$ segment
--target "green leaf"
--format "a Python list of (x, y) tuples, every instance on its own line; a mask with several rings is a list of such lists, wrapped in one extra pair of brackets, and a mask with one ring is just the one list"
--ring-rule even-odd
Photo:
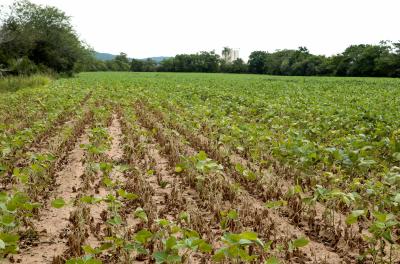
[(197, 159), (203, 161), (207, 159), (207, 155), (204, 151), (200, 151), (197, 155)]
[(163, 252), (157, 252), (153, 253), (153, 256), (157, 264), (158, 263), (167, 263), (168, 254), (166, 252), (162, 251)]
[(274, 209), (279, 207), (286, 206), (287, 204), (287, 202), (283, 200), (278, 200), (280, 201), (274, 201), (266, 202), (265, 205), (267, 208)]
[(80, 201), (84, 203), (93, 204), (97, 203), (103, 200), (102, 199), (101, 197), (85, 196), (84, 196), (80, 198)]
[(375, 211), (372, 213), (375, 218), (379, 221), (381, 222), (385, 222), (388, 216), (388, 214), (379, 212), (380, 211)]
[(218, 250), (217, 250), (213, 256), (212, 259), (217, 262), (220, 262), (224, 260), (225, 258), (225, 256), (226, 248), (222, 248)]
[(103, 183), (104, 183), (106, 187), (111, 187), (115, 186), (115, 183), (108, 177), (103, 177)]
[(92, 256), (83, 256), (82, 258), (78, 258), (70, 259), (65, 262), (67, 264), (102, 264), (102, 261), (97, 259), (92, 258)]
[(345, 221), (347, 225), (351, 225), (357, 222), (358, 218), (359, 217), (356, 217), (351, 214), (347, 216)]
[(174, 236), (170, 236), (166, 241), (165, 244), (167, 252), (168, 251), (174, 246), (177, 244), (177, 241), (175, 237)]
[(15, 226), (15, 217), (13, 215), (9, 214), (5, 215), (4, 214), (1, 218), (1, 221), (0, 221), (2, 225), (9, 227), (11, 227)]
[(375, 162), (377, 161), (371, 160), (366, 160), (362, 159), (359, 163), (359, 166), (365, 167), (369, 167), (377, 163)]
[(351, 214), (346, 217), (346, 221), (345, 219), (346, 224), (351, 225), (357, 222), (359, 216), (366, 214), (364, 210), (353, 210)]
[(243, 245), (250, 245), (254, 243), (250, 240), (246, 239), (240, 239), (238, 242), (238, 244)]
[(65, 201), (61, 198), (58, 198), (56, 199), (51, 202), (51, 206), (58, 209), (63, 207), (65, 205)]
[(85, 264), (102, 264), (102, 261), (97, 259), (90, 259), (86, 261)]
[(243, 165), (239, 163), (238, 162), (235, 166), (235, 170), (241, 174), (243, 173), (244, 169)]
[(293, 246), (296, 248), (300, 248), (305, 246), (308, 245), (309, 241), (308, 239), (304, 237), (301, 237), (293, 241)]
[(170, 223), (167, 219), (157, 219), (156, 222), (162, 227), (168, 226)]
[(277, 258), (273, 256), (273, 257), (268, 258), (265, 263), (266, 264), (278, 264), (280, 263), (278, 259)]
[(112, 247), (114, 245), (111, 243), (102, 243), (99, 249), (102, 250), (100, 251), (106, 250)]
[(126, 190), (120, 189), (117, 191), (120, 196), (128, 200), (134, 200), (138, 198), (139, 196), (133, 193), (128, 192), (124, 191)]
[(251, 181), (255, 181), (257, 179), (257, 175), (253, 172), (249, 170), (248, 171), (247, 169), (243, 171), (243, 176), (247, 179), (245, 180)]
[(263, 248), (265, 252), (266, 252), (270, 251), (272, 243), (274, 242), (270, 240), (271, 241), (266, 242)]
[(184, 236), (188, 238), (200, 238), (200, 236), (198, 232), (194, 230), (188, 229), (186, 230), (184, 230)]
[(0, 172), (3, 172), (7, 170), (7, 169), (6, 165), (0, 164)]
[(6, 245), (4, 241), (1, 239), (0, 240), (0, 249), (5, 249)]
[(67, 264), (85, 264), (85, 261), (81, 259), (79, 259), (73, 258), (75, 259), (70, 259), (65, 262)]
[(115, 216), (111, 219), (110, 219), (106, 222), (114, 226), (120, 225), (122, 222), (122, 220), (120, 216), (118, 215)]
[(187, 212), (181, 212), (179, 215), (179, 219), (183, 220), (187, 223), (189, 222), (190, 216)]
[(204, 253), (208, 253), (212, 252), (212, 246), (209, 244), (203, 241), (203, 242), (199, 244), (199, 250)]
[(17, 235), (12, 234), (8, 233), (0, 233), (0, 239), (7, 244), (13, 244), (18, 242), (19, 240), (19, 236)]
[(400, 152), (397, 152), (393, 154), (393, 158), (397, 161), (400, 161)]
[(98, 254), (102, 251), (101, 250), (96, 248), (96, 249), (91, 247), (90, 245), (85, 245), (83, 246), (82, 247), (82, 248), (86, 254), (90, 254), (93, 255)]
[(296, 194), (301, 194), (303, 191), (301, 186), (299, 185), (295, 185), (293, 188), (293, 193)]
[(134, 215), (134, 216), (140, 219), (144, 222), (147, 223), (148, 221), (147, 215), (145, 211), (144, 212), (143, 208), (139, 207), (135, 210)]
[(390, 230), (386, 230), (386, 231), (382, 233), (382, 237), (386, 240), (391, 244), (394, 244), (395, 243), (392, 238), (392, 235)]
[(147, 242), (153, 235), (151, 232), (145, 229), (141, 229), (143, 230), (138, 231), (135, 236), (135, 240), (138, 242), (142, 244), (146, 244)]
[(238, 218), (238, 214), (236, 210), (229, 210), (228, 214), (227, 215), (228, 218), (234, 220), (236, 220)]
[(240, 234), (240, 238), (243, 239), (244, 239), (248, 240), (253, 241), (257, 240), (257, 233), (253, 232), (243, 232)]
[(400, 193), (398, 193), (394, 196), (393, 201), (400, 204)]

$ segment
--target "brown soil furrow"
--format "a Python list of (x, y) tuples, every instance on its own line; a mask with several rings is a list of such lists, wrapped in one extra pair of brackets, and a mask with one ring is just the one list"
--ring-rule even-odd
[[(155, 162), (154, 167), (155, 171), (155, 175), (152, 175), (147, 178), (147, 181), (152, 189), (154, 190), (153, 201), (155, 202), (157, 210), (157, 218), (165, 218), (172, 221), (174, 220), (170, 212), (166, 211), (165, 204), (167, 200), (171, 195), (172, 189), (174, 182), (174, 177), (171, 176), (167, 168), (168, 161), (160, 156), (157, 150), (154, 145), (148, 145), (148, 154), (152, 159)], [(161, 187), (160, 185), (165, 185), (165, 187)]]
[[(136, 153), (130, 153), (130, 159), (143, 171), (153, 170), (152, 175), (139, 176), (141, 181), (131, 179), (131, 184), (135, 184), (134, 191), (138, 190), (138, 185), (141, 185), (140, 195), (146, 197), (141, 197), (145, 202), (144, 208), (149, 215), (150, 222), (154, 222), (155, 219), (167, 219), (175, 223), (179, 223), (185, 227), (195, 230), (201, 234), (205, 235), (205, 239), (213, 243), (222, 233), (218, 224), (213, 217), (213, 213), (205, 208), (201, 204), (201, 200), (196, 191), (192, 189), (179, 177), (174, 173), (169, 165), (169, 161), (165, 156), (160, 153), (159, 146), (152, 138), (139, 138), (140, 144), (144, 144), (146, 150), (143, 157), (139, 158)], [(203, 254), (195, 253), (188, 258), (189, 263), (209, 263), (208, 257)], [(130, 229), (137, 230), (141, 228), (140, 223), (137, 219), (127, 218)], [(179, 214), (186, 211), (190, 216), (190, 222), (185, 222), (179, 218)], [(133, 141), (127, 143), (133, 145)], [(149, 192), (151, 197), (148, 197)], [(153, 227), (149, 226), (150, 230)]]
[[(91, 232), (85, 243), (94, 248), (99, 246), (103, 240), (104, 232), (106, 225), (104, 221), (104, 216), (101, 215), (106, 215), (107, 209), (107, 204), (105, 202), (89, 205), (91, 220), (90, 227)], [(106, 157), (111, 163), (116, 164), (120, 163), (123, 156), (123, 151), (121, 147), (122, 138), (121, 125), (119, 121), (119, 117), (115, 114), (113, 114), (110, 126), (108, 128), (108, 132), (112, 139), (111, 146), (109, 150), (105, 152)], [(93, 185), (88, 192), (90, 196), (91, 195), (101, 197), (105, 197), (109, 192), (105, 187), (99, 174), (97, 179), (96, 177)], [(118, 168), (114, 168), (111, 173), (111, 179), (118, 182), (120, 184), (125, 182), (126, 180), (123, 173), (118, 170)]]
[[(88, 245), (94, 248), (100, 246), (104, 236), (105, 226), (103, 213), (107, 211), (107, 206), (104, 202), (89, 204), (77, 200), (73, 211), (71, 211), (69, 221), (69, 229), (67, 235), (68, 239), (67, 248), (53, 259), (53, 263), (63, 263), (67, 259), (74, 257), (81, 257), (84, 253), (82, 247), (84, 245)], [(94, 171), (92, 166), (95, 166), (97, 162), (105, 161), (109, 158), (108, 155), (98, 157), (93, 160), (87, 156), (89, 153), (82, 149), (83, 157), (86, 161), (86, 164), (80, 177), (81, 181), (81, 185), (78, 191), (77, 198), (80, 198), (84, 196), (92, 196), (104, 198), (109, 193), (102, 183), (102, 176), (100, 172)], [(85, 144), (90, 144), (89, 136)], [(87, 131), (86, 135), (89, 135), (89, 131)]]
[[(74, 208), (68, 205), (58, 209), (54, 208), (47, 204), (40, 212), (40, 219), (34, 222), (35, 229), (39, 232), (38, 242), (37, 246), (32, 247), (22, 248), (18, 258), (21, 263), (50, 263), (55, 256), (62, 254), (67, 248), (66, 242), (66, 235), (68, 231), (69, 217)], [(67, 165), (60, 171), (56, 173), (56, 180), (55, 187), (50, 199), (61, 198), (68, 202), (72, 202), (76, 196), (76, 192), (79, 188), (81, 184), (80, 178), (84, 171), (84, 165), (81, 163), (84, 156), (84, 151), (80, 148), (80, 144), (84, 144), (88, 142), (87, 134), (83, 134), (79, 139), (74, 148), (69, 154), (67, 158)]]
[(121, 147), (122, 137), (121, 125), (118, 117), (117, 114), (113, 114), (111, 124), (108, 130), (109, 133), (112, 138), (111, 146), (110, 150), (105, 153), (108, 157), (108, 158), (115, 161), (119, 161), (123, 156), (123, 151)]
[[(181, 178), (172, 172), (167, 159), (160, 154), (156, 144), (148, 144), (148, 154), (154, 162), (155, 175), (147, 178), (147, 182), (154, 191), (153, 200), (156, 205), (157, 211), (157, 217), (167, 219), (176, 223), (181, 222), (178, 215), (183, 212), (187, 212), (190, 216), (190, 221), (187, 223), (180, 223), (202, 234), (205, 234), (208, 241), (214, 244), (222, 233), (217, 222), (213, 218), (213, 213), (200, 205), (199, 202), (201, 200), (196, 191), (185, 185)], [(201, 254), (195, 254), (188, 259), (189, 263), (203, 263), (199, 260), (207, 261), (207, 257)]]
[[(239, 203), (235, 203), (235, 207), (242, 207), (243, 209), (248, 206), (249, 215), (259, 215), (261, 208), (267, 211), (267, 213), (273, 224), (273, 226), (277, 235), (284, 235), (284, 239), (291, 239), (307, 235), (302, 230), (292, 225), (287, 219), (283, 218), (273, 211), (264, 209), (264, 203), (253, 196), (245, 190), (243, 190), (238, 196)], [(301, 249), (302, 252), (307, 255), (307, 259), (311, 261), (315, 259), (321, 262), (332, 263), (344, 263), (344, 260), (332, 249), (317, 241), (311, 241), (307, 247)], [(146, 128), (151, 129), (156, 128), (160, 137), (164, 137), (166, 135), (160, 135), (163, 128), (157, 119), (148, 111), (145, 113), (143, 112), (145, 107), (136, 105), (136, 109), (139, 115), (139, 119)], [(231, 178), (225, 176), (222, 180), (222, 188), (226, 188), (226, 186), (233, 186), (236, 182)], [(187, 150), (190, 146), (184, 147), (185, 155), (190, 155), (192, 151)], [(176, 141), (170, 145), (179, 145), (181, 141)], [(239, 206), (244, 205), (245, 201), (247, 206)], [(176, 131), (177, 135), (176, 139), (179, 137)], [(228, 175), (231, 173), (227, 171)], [(250, 203), (246, 202), (250, 200)]]
[[(86, 205), (85, 207), (89, 209), (90, 217), (89, 227), (90, 232), (89, 235), (85, 241), (85, 244), (89, 245), (93, 248), (100, 246), (102, 239), (104, 235), (104, 231), (105, 225), (104, 220), (102, 217), (102, 213), (107, 211), (107, 205), (103, 202), (98, 203)], [(102, 188), (101, 179), (96, 179), (95, 183), (95, 187), (87, 191), (86, 195), (97, 197), (104, 197), (109, 193), (103, 186)]]

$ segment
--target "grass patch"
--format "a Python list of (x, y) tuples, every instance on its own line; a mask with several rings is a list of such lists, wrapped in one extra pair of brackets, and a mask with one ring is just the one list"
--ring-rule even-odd
[(0, 93), (7, 92), (14, 92), (20, 89), (24, 88), (37, 87), (46, 85), (50, 83), (52, 79), (48, 76), (44, 75), (34, 75), (30, 76), (11, 76), (0, 78)]

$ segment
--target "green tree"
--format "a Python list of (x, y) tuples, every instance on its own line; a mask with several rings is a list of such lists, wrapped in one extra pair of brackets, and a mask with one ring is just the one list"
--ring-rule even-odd
[(130, 62), (128, 58), (126, 53), (121, 52), (121, 53), (114, 58), (114, 62), (116, 66), (116, 70), (119, 71), (129, 71), (130, 67)]
[(175, 64), (174, 66), (175, 59), (173, 58), (169, 58), (162, 60), (160, 63), (158, 70), (164, 72), (174, 72), (175, 70)]
[(144, 64), (142, 60), (134, 59), (131, 60), (130, 70), (136, 72), (142, 72), (144, 69)]
[(220, 69), (221, 72), (232, 73), (246, 73), (248, 70), (247, 64), (241, 59), (239, 58), (230, 63), (226, 63), (222, 58), (221, 62)]
[[(9, 13), (7, 13), (3, 10), (1, 14), (1, 33), (2, 37), (0, 43), (0, 63), (8, 67), (15, 66), (15, 62), (23, 58), (24, 61), (30, 61), (39, 66), (39, 69), (49, 69), (54, 72), (72, 74), (75, 64), (82, 55), (84, 48), (76, 33), (73, 29), (69, 18), (65, 13), (54, 7), (37, 5), (26, 0), (18, 1), (11, 5)], [(12, 70), (16, 73), (21, 72)], [(30, 63), (25, 64), (30, 65)]]
[(248, 63), (249, 71), (249, 72), (253, 73), (257, 73), (260, 74), (265, 73), (265, 69), (267, 64), (267, 53), (264, 51), (254, 51), (250, 54)]
[(343, 53), (336, 57), (337, 63), (336, 74), (343, 76), (395, 76), (399, 65), (396, 62), (396, 56), (393, 50), (393, 46), (388, 42), (381, 42), (380, 45), (370, 45), (368, 44), (352, 45), (346, 49)]
[(86, 47), (82, 52), (82, 53), (78, 60), (75, 64), (74, 69), (75, 72), (89, 71), (104, 71), (108, 70), (105, 62), (100, 60), (96, 59), (95, 55), (95, 51), (91, 48), (90, 47)]
[(147, 59), (143, 61), (143, 71), (148, 72), (153, 72), (157, 70), (157, 63), (153, 60), (151, 58), (147, 58)]

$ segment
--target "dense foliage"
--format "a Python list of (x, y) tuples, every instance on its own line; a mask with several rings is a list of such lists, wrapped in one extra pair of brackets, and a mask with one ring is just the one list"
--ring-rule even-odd
[[(326, 263), (398, 263), (400, 259), (400, 184), (399, 80), (383, 78), (276, 77), (259, 75), (164, 73), (83, 73), (74, 78), (57, 80), (47, 87), (29, 88), (2, 94), (0, 137), (0, 181), (3, 187), (0, 197), (0, 258), (6, 257), (24, 263), (54, 255), (53, 262), (80, 263), (131, 263), (136, 260), (160, 263), (303, 263), (309, 260)], [(121, 54), (117, 59), (123, 67), (127, 67), (126, 55)], [(56, 253), (51, 249), (54, 245), (63, 249)], [(48, 221), (58, 222), (53, 227)]]
[(21, 89), (35, 87), (40, 87), (48, 84), (51, 82), (51, 78), (49, 76), (43, 75), (32, 75), (28, 76), (9, 76), (2, 78), (0, 78), (0, 93), (14, 91)]
[(379, 45), (353, 45), (347, 48), (343, 53), (329, 57), (313, 55), (306, 48), (301, 47), (297, 50), (281, 50), (271, 53), (260, 51), (252, 52), (249, 58), (249, 72), (253, 73), (277, 75), (294, 75), (301, 76), (320, 75), (343, 76), (375, 76), (400, 77), (400, 43), (381, 42)]
[(7, 9), (1, 10), (0, 31), (0, 68), (2, 73), (21, 74), (30, 74), (38, 72), (61, 73), (72, 74), (76, 68), (78, 62), (88, 56), (90, 52), (80, 40), (71, 25), (70, 19), (65, 13), (54, 7), (37, 5), (25, 0), (17, 1)]
[(349, 47), (342, 53), (329, 57), (311, 54), (306, 47), (301, 47), (297, 50), (280, 50), (271, 53), (263, 51), (256, 51), (252, 52), (247, 63), (239, 58), (233, 61), (228, 61), (214, 52), (202, 52), (194, 54), (180, 54), (170, 58), (165, 59), (158, 63), (150, 59), (144, 60), (132, 59), (130, 62), (130, 68), (126, 66), (130, 60), (125, 56), (125, 66), (120, 65), (120, 55), (110, 61), (102, 62), (96, 62), (97, 68), (95, 67), (87, 70), (94, 70), (124, 71), (128, 70), (136, 72), (151, 72), (155, 71), (166, 72), (211, 72), (234, 73), (249, 73), (275, 75), (304, 76), (360, 76), (383, 77), (400, 77), (400, 43), (382, 42), (378, 45), (353, 45)]

